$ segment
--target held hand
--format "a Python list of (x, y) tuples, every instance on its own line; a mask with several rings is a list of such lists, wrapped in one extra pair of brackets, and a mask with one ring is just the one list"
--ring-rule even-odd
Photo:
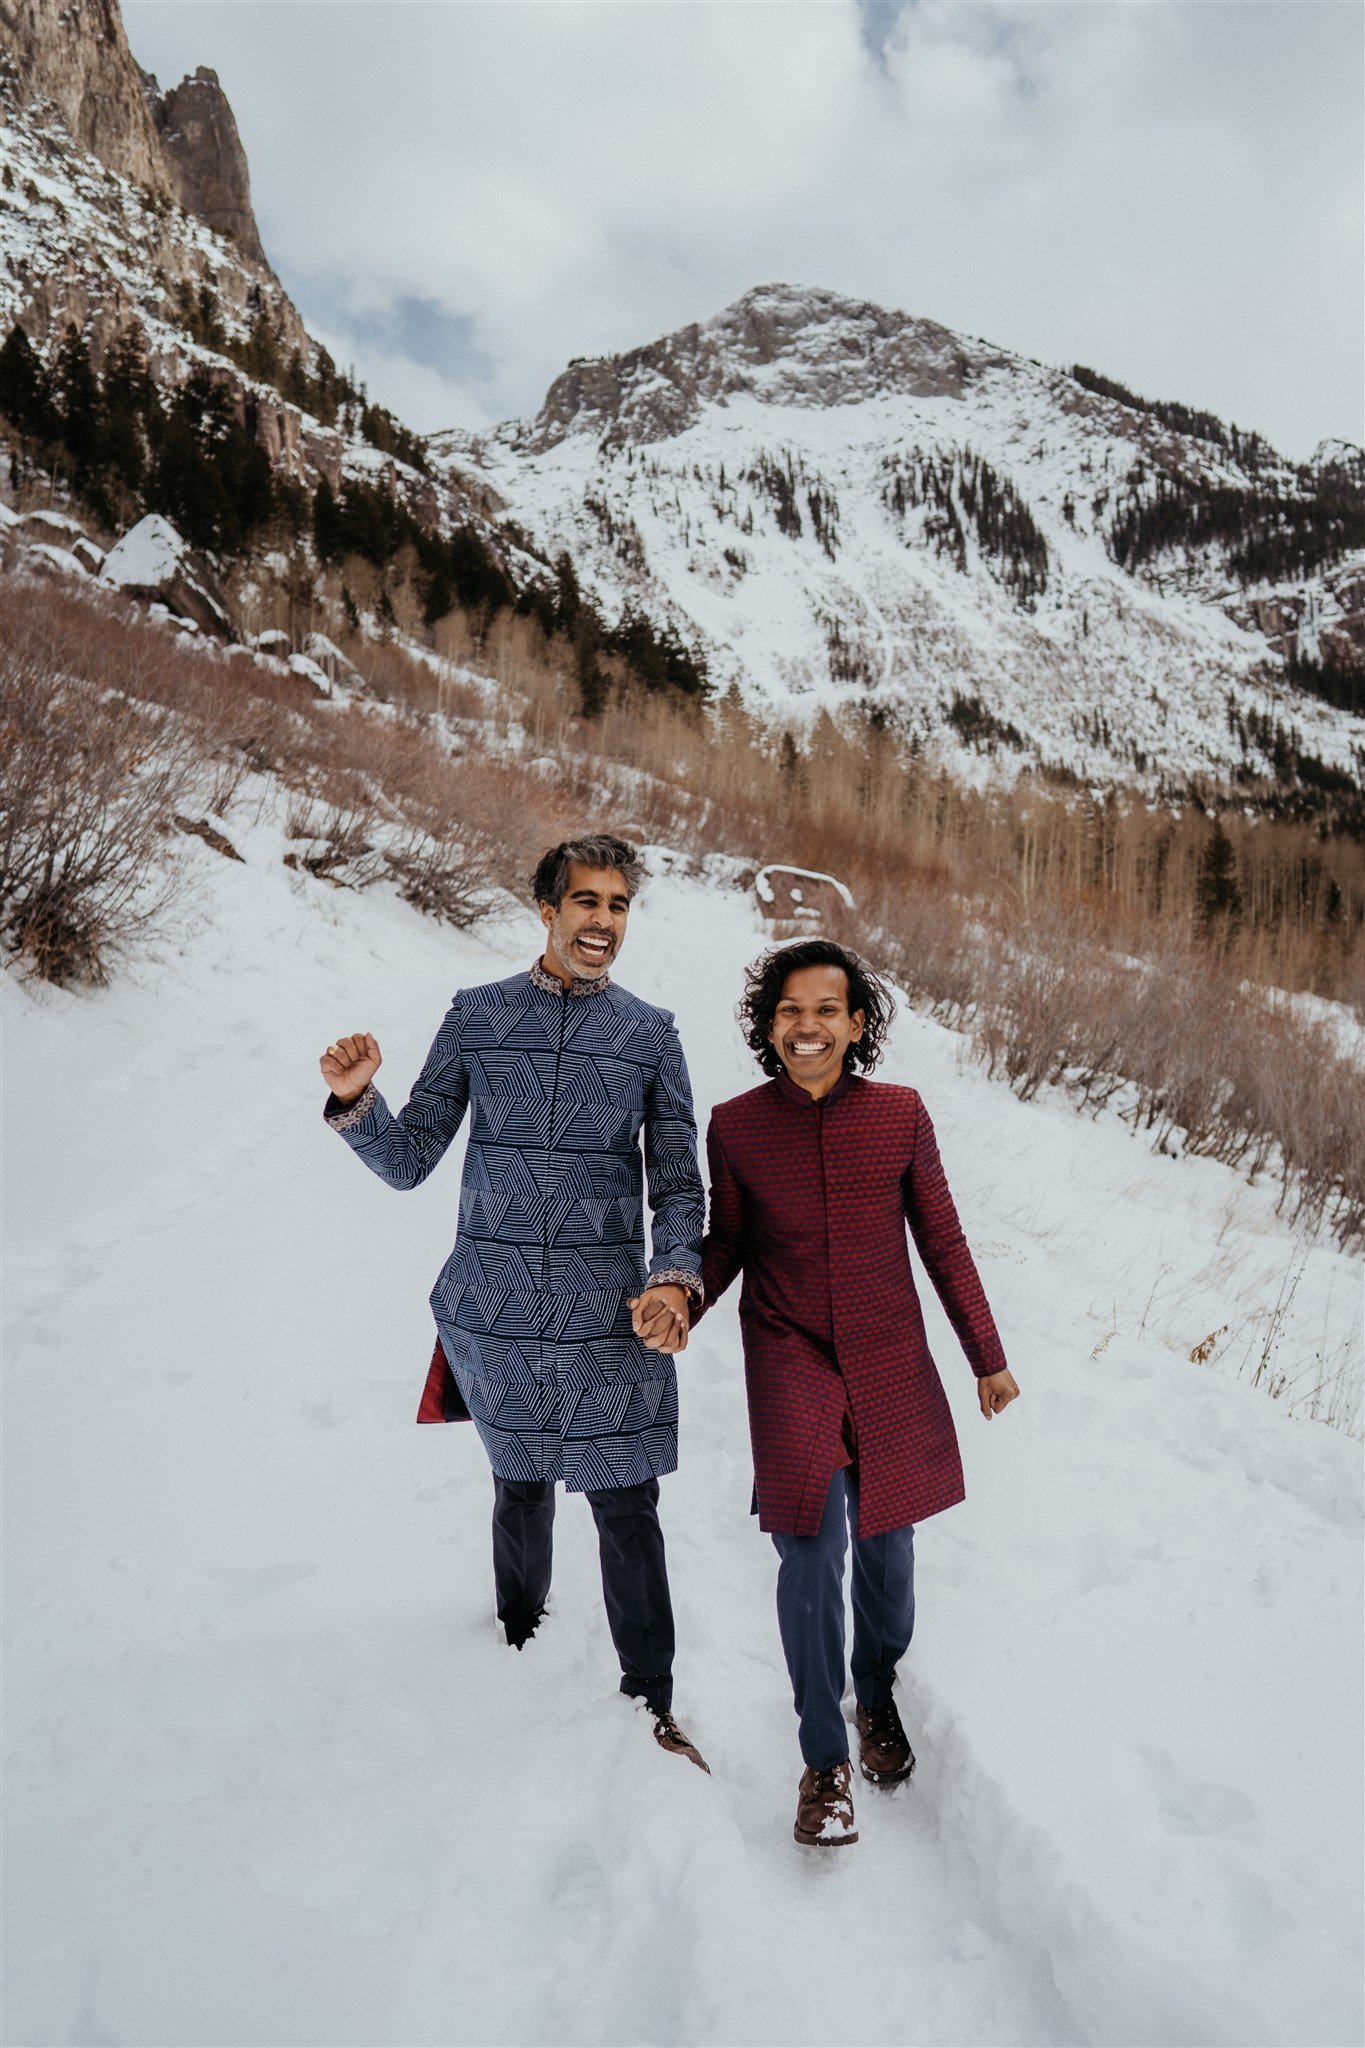
[(1019, 1396), (1020, 1390), (1008, 1368), (997, 1373), (979, 1378), (977, 1382), (979, 1403), (984, 1416), (989, 1420)]
[(670, 1283), (646, 1288), (641, 1295), (630, 1299), (634, 1331), (648, 1349), (674, 1354), (686, 1348), (690, 1318), (687, 1294), (682, 1287)]
[(362, 1032), (338, 1039), (327, 1048), (319, 1062), (322, 1077), (338, 1100), (347, 1103), (353, 1102), (362, 1094), (381, 1064), (382, 1055), (373, 1034)]

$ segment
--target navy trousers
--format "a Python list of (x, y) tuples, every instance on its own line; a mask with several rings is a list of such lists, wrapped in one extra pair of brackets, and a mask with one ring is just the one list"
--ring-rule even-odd
[[(849, 1758), (848, 1728), (840, 1708), (845, 1680), (844, 1564), (850, 1526), (856, 1531), (858, 1496), (856, 1472), (844, 1467), (832, 1477), (818, 1534), (807, 1538), (775, 1533), (772, 1538), (780, 1559), (777, 1594), (779, 1630), (791, 1680), (804, 1762), (825, 1770)], [(852, 1672), (857, 1703), (870, 1710), (890, 1704), (896, 1666), (910, 1644), (914, 1620), (913, 1524), (854, 1542), (852, 1574), (853, 1628)]]
[[(656, 1713), (671, 1707), (674, 1625), (662, 1533), (657, 1515), (658, 1481), (653, 1480), (627, 1487), (585, 1492), (597, 1528), (604, 1600), (609, 1626), (622, 1670), (621, 1692), (644, 1699)], [(494, 1475), (493, 1554), (497, 1615), (504, 1624), (529, 1626), (543, 1610), (550, 1590), (555, 1503), (554, 1482), (509, 1482)]]

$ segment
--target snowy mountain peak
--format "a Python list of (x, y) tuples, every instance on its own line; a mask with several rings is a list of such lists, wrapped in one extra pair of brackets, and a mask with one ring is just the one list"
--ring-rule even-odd
[(1349, 788), (1365, 755), (1357, 676), (1365, 663), (1365, 475), (1346, 443), (1324, 444), (1314, 465), (1289, 464), (1258, 437), (1182, 403), (1143, 397), (1091, 368), (1063, 369), (829, 289), (759, 285), (712, 318), (616, 356), (571, 362), (533, 418), (509, 423), (476, 444), (452, 433), (428, 444), (438, 473), (471, 467), (546, 568), (564, 551), (607, 619), (634, 611), (664, 621), (703, 658), (716, 689), (734, 687), (766, 717), (809, 728), (821, 711), (868, 707), (969, 775), (1031, 767), (1086, 782), (1180, 789), (1193, 777), (1264, 779), (1302, 755), (1321, 782)]
[(1365, 450), (1360, 445), (1339, 437), (1332, 437), (1318, 442), (1310, 461), (1310, 467), (1316, 469), (1335, 467), (1360, 480), (1365, 480)]
[(968, 341), (935, 322), (826, 290), (775, 283), (755, 287), (714, 317), (618, 356), (576, 360), (554, 382), (537, 417), (513, 430), (519, 445), (538, 451), (553, 447), (570, 434), (589, 434), (613, 444), (664, 440), (688, 430), (707, 404), (723, 404), (742, 393), (774, 406), (828, 409), (891, 393), (917, 397), (960, 397), (974, 372), (1012, 359), (984, 344)]

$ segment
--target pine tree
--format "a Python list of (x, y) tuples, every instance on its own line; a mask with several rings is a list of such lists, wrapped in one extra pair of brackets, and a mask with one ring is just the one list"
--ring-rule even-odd
[(24, 331), (16, 324), (0, 348), (0, 412), (19, 433), (44, 443), (55, 437), (57, 422), (48, 373)]
[(102, 412), (100, 393), (85, 340), (73, 323), (68, 327), (56, 361), (54, 377), (62, 436), (79, 472), (88, 473), (96, 463), (101, 436)]
[(793, 797), (805, 793), (808, 779), (805, 763), (790, 730), (784, 730), (779, 747), (778, 764), (784, 782)]
[(194, 335), (202, 344), (216, 350), (221, 350), (225, 344), (225, 330), (218, 312), (213, 292), (207, 282), (202, 282), (198, 290)]
[(334, 494), (327, 479), (322, 477), (314, 494), (312, 509), (312, 522), (314, 542), (319, 559), (324, 563), (340, 561), (344, 552), (341, 522)]
[(247, 344), (245, 364), (249, 374), (263, 382), (274, 385), (280, 379), (281, 363), (277, 338), (263, 304), (258, 303), (253, 313)]
[(103, 416), (102, 459), (114, 478), (136, 496), (145, 482), (150, 423), (161, 414), (158, 394), (147, 367), (140, 334), (133, 329), (120, 340), (107, 361), (102, 386)]
[(310, 401), (309, 382), (299, 349), (294, 347), (281, 384), (282, 395), (292, 404), (303, 410), (309, 409)]
[(556, 584), (555, 622), (560, 631), (572, 632), (581, 604), (580, 590), (571, 559), (565, 550), (557, 556), (554, 565)]
[(1220, 820), (1216, 818), (1213, 830), (1200, 862), (1197, 879), (1196, 898), (1200, 920), (1206, 929), (1224, 919), (1231, 926), (1240, 918), (1243, 904), (1237, 873), (1236, 854)]

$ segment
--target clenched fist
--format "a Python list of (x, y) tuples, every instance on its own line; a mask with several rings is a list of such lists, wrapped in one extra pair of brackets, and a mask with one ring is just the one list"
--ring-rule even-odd
[(319, 1060), (320, 1070), (333, 1095), (344, 1103), (353, 1102), (363, 1093), (383, 1061), (376, 1039), (367, 1031), (340, 1038), (329, 1046)]
[(979, 1407), (988, 1421), (1019, 1396), (1020, 1389), (1008, 1369), (1003, 1369), (997, 1373), (979, 1378), (977, 1384)]

